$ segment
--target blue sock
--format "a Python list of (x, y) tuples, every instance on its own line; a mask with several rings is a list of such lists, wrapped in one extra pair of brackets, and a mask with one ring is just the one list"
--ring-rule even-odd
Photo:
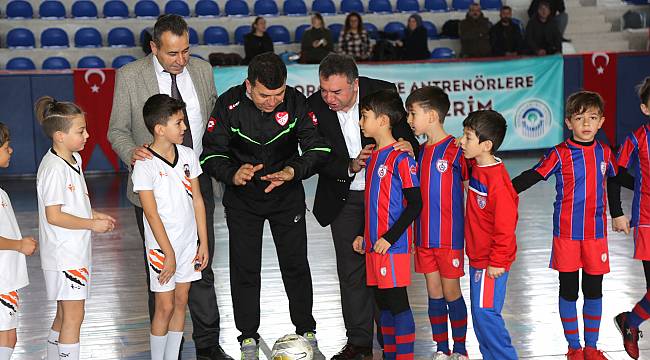
[(437, 350), (446, 354), (450, 354), (448, 336), (448, 315), (446, 302), (444, 298), (438, 299), (429, 298), (428, 307), (428, 313), (432, 331), (432, 339), (437, 345)]
[(650, 289), (645, 295), (635, 306), (632, 311), (627, 314), (627, 322), (628, 326), (635, 328), (639, 327), (641, 323), (648, 319), (650, 316)]
[(597, 340), (598, 342), (600, 324), (602, 312), (602, 297), (597, 299), (585, 299), (583, 309), (583, 314), (585, 338), (585, 346), (596, 348)]
[(467, 329), (467, 308), (463, 296), (454, 301), (447, 303), (449, 310), (449, 314), (452, 330), (452, 337), (454, 341), (453, 348), (453, 352), (458, 354), (467, 355), (467, 351), (465, 345)]
[(380, 315), (380, 319), (381, 327), (384, 343), (384, 354), (386, 360), (395, 360), (396, 354), (395, 331), (395, 323), (394, 318), (390, 311), (386, 310), (382, 310)]
[(415, 325), (412, 312), (410, 309), (394, 315), (393, 314), (395, 325), (396, 360), (412, 360), (414, 359)]
[(576, 305), (576, 301), (570, 301), (566, 300), (560, 296), (559, 299), (559, 311), (561, 319), (565, 337), (568, 343), (570, 348), (575, 349), (581, 349), (578, 325), (577, 312)]

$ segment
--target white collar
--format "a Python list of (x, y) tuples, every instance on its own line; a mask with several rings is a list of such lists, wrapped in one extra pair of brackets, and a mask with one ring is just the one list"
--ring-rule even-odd
[[(156, 73), (160, 76), (169, 76), (169, 73), (165, 71), (165, 70), (160, 63), (155, 55), (152, 54), (153, 62)], [(181, 73), (177, 74), (177, 76), (183, 75), (186, 71), (187, 66), (185, 66), (182, 71)]]

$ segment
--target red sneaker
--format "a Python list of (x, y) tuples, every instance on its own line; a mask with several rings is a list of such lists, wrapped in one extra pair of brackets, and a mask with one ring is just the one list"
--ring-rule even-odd
[(582, 348), (578, 349), (569, 348), (569, 349), (566, 355), (567, 360), (583, 360), (585, 359), (584, 355), (583, 350)]
[(640, 332), (638, 328), (633, 328), (628, 326), (627, 321), (627, 316), (629, 313), (625, 312), (621, 313), (614, 318), (615, 324), (617, 328), (621, 334), (623, 338), (624, 347), (628, 355), (633, 359), (639, 359), (639, 350), (638, 343), (639, 337), (642, 337), (642, 332)]
[(595, 349), (597, 348), (589, 347), (585, 347), (584, 350), (584, 359), (587, 360), (607, 360), (602, 351)]

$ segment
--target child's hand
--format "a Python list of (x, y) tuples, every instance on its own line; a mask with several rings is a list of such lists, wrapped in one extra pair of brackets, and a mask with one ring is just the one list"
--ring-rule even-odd
[(363, 255), (365, 252), (363, 245), (363, 237), (361, 236), (357, 236), (353, 242), (353, 250), (358, 253)]
[(176, 266), (175, 259), (175, 254), (172, 250), (170, 254), (165, 254), (165, 258), (163, 262), (163, 268), (161, 272), (158, 277), (159, 283), (164, 286), (168, 282), (169, 282), (175, 273)]
[(31, 256), (35, 251), (37, 248), (37, 244), (36, 240), (32, 237), (23, 237), (20, 241), (20, 248), (19, 252), (27, 256)]
[(391, 244), (386, 240), (382, 237), (376, 242), (373, 248), (374, 252), (382, 255), (386, 254), (387, 250), (391, 247)]
[[(200, 245), (197, 250), (197, 253), (193, 261), (195, 265), (195, 269), (196, 272), (200, 272), (206, 268), (209, 260), (208, 248), (205, 246)], [(198, 268), (196, 265), (199, 265)]]
[(101, 212), (93, 211), (93, 219), (104, 220), (108, 220), (112, 222), (114, 226), (116, 223), (116, 219), (111, 216), (107, 214)]
[(395, 150), (408, 152), (411, 157), (414, 157), (414, 153), (413, 148), (411, 143), (407, 141), (402, 138), (399, 138), (397, 143), (394, 144), (393, 147)]
[(627, 217), (623, 215), (612, 219), (612, 227), (615, 232), (624, 232), (625, 234), (629, 234), (630, 232), (630, 228), (629, 221)]
[(94, 232), (103, 233), (114, 230), (114, 224), (111, 220), (107, 220), (93, 219), (92, 222), (91, 228), (90, 230)]
[(487, 268), (487, 275), (491, 278), (496, 279), (503, 275), (505, 272), (505, 268), (501, 268), (489, 266)]

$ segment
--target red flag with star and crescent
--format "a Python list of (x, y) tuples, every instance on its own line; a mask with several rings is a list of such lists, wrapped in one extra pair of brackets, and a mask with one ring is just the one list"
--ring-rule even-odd
[(87, 141), (85, 147), (80, 153), (83, 159), (84, 168), (87, 166), (96, 148), (100, 149), (113, 167), (115, 171), (119, 171), (119, 162), (118, 157), (114, 152), (107, 138), (107, 134), (112, 106), (115, 78), (115, 71), (112, 69), (74, 69), (74, 92), (76, 104), (82, 108), (85, 113), (86, 118), (87, 130), (90, 136)]
[(604, 101), (605, 105), (605, 121), (602, 128), (608, 139), (610, 145), (616, 146), (616, 114), (617, 76), (617, 53), (610, 53), (598, 52), (583, 55), (583, 86), (584, 90), (596, 92), (600, 94)]

